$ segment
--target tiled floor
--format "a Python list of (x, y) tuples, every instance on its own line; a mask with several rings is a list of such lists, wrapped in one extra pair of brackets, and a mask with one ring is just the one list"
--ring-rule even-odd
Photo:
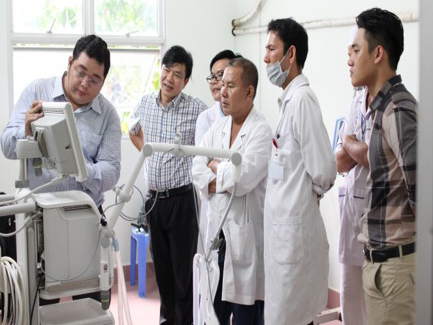
[[(158, 290), (156, 284), (153, 272), (148, 272), (148, 277), (146, 283), (146, 298), (142, 298), (138, 297), (138, 285), (132, 286), (129, 285), (129, 279), (127, 280), (126, 285), (129, 304), (133, 324), (138, 325), (142, 324), (149, 325), (159, 324), (159, 310), (160, 306)], [(116, 324), (119, 324), (118, 315), (118, 305), (117, 284), (115, 284), (112, 289), (112, 299), (110, 309), (115, 319)], [(341, 321), (330, 321), (332, 322), (322, 323), (325, 325), (341, 325)], [(125, 320), (124, 324), (126, 324), (126, 317)]]
[[(148, 325), (159, 324), (159, 312), (160, 306), (159, 295), (155, 279), (153, 272), (148, 272), (149, 276), (147, 277), (146, 284), (146, 298), (140, 298), (138, 295), (138, 284), (132, 287), (129, 283), (129, 278), (127, 275), (126, 287), (132, 321), (135, 325), (144, 324)], [(117, 284), (115, 284), (112, 289), (112, 298), (110, 308), (110, 310), (115, 318), (116, 324), (119, 324), (118, 313), (118, 291)], [(126, 324), (125, 320), (124, 324)]]

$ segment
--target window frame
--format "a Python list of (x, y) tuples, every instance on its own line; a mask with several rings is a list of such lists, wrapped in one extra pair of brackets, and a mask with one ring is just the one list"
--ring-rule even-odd
[[(85, 35), (95, 34), (95, 0), (82, 0), (83, 20), (83, 34), (77, 34), (47, 33), (43, 34), (39, 33), (17, 33), (13, 31), (13, 0), (7, 0), (6, 5), (8, 21), (7, 20), (8, 53), (7, 57), (8, 65), (8, 81), (10, 88), (9, 110), (12, 111), (15, 103), (14, 92), (14, 82), (13, 55), (14, 51), (25, 50), (16, 44), (27, 44), (30, 49), (50, 50), (67, 49), (73, 49), (77, 40), (81, 37)], [(154, 52), (162, 53), (165, 43), (165, 0), (158, 0), (158, 17), (157, 36), (142, 36), (131, 34), (120, 35), (96, 34), (106, 41), (109, 47), (110, 51), (123, 51), (134, 52), (136, 51), (145, 53)], [(38, 47), (42, 45), (45, 47)]]
[[(82, 0), (83, 10), (83, 20), (84, 34), (63, 34), (47, 33), (43, 34), (39, 33), (15, 33), (13, 30), (13, 0), (8, 0), (8, 16), (11, 17), (9, 23), (10, 38), (12, 47), (14, 48), (14, 44), (24, 43), (25, 44), (49, 44), (74, 45), (78, 38), (85, 35), (95, 34), (95, 0)], [(106, 41), (111, 47), (116, 46), (148, 46), (150, 45), (163, 47), (165, 42), (165, 0), (156, 0), (159, 2), (158, 9), (158, 24), (157, 28), (158, 32), (158, 36), (139, 36), (132, 34), (119, 35), (97, 34)]]

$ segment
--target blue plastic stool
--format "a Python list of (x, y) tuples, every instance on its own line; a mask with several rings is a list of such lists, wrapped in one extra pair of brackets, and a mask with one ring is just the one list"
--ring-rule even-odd
[(149, 234), (145, 232), (141, 231), (135, 227), (131, 227), (131, 239), (130, 272), (130, 285), (136, 285), (136, 258), (138, 254), (138, 283), (139, 287), (138, 294), (140, 298), (145, 298), (146, 294), (146, 258), (147, 248), (149, 241)]

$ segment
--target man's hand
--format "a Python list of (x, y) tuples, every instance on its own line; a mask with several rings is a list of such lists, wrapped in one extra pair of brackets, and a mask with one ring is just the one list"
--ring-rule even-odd
[(208, 185), (208, 192), (209, 194), (214, 193), (216, 193), (216, 179), (212, 180)]
[(368, 155), (368, 145), (362, 141), (358, 140), (354, 134), (344, 136), (343, 140), (342, 147), (350, 156), (355, 163), (354, 165), (359, 164), (366, 168), (369, 168)]
[(347, 135), (343, 137), (343, 148), (346, 146), (344, 145), (350, 142), (353, 141), (359, 142), (360, 141), (356, 138), (355, 134), (350, 134), (352, 135)]
[(25, 133), (26, 137), (28, 136), (32, 136), (31, 123), (36, 120), (44, 116), (44, 114), (42, 110), (42, 102), (40, 101), (33, 101), (31, 106), (27, 112), (25, 116)]
[(212, 172), (216, 174), (217, 173), (217, 169), (218, 165), (221, 161), (217, 159), (215, 159), (211, 160), (208, 164), (208, 166), (212, 171)]
[[(220, 162), (220, 160), (216, 159), (212, 159), (208, 164), (208, 166), (212, 171), (215, 175), (217, 173), (217, 169), (218, 165)], [(208, 192), (209, 194), (214, 193), (216, 193), (216, 179), (213, 179), (208, 185)]]
[(141, 151), (144, 146), (144, 134), (142, 129), (141, 127), (137, 135), (135, 135), (133, 131), (130, 131), (129, 133), (130, 139), (133, 144), (137, 149), (137, 150), (141, 152)]

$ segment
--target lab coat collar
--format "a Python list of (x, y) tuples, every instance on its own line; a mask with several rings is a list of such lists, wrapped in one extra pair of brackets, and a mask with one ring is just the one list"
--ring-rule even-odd
[(217, 113), (218, 117), (223, 117), (225, 116), (220, 102), (217, 102), (213, 105), (218, 108), (216, 108), (216, 109), (218, 113), (218, 115)]
[(365, 87), (362, 91), (362, 96), (359, 96), (358, 101), (358, 107), (361, 107), (361, 111), (364, 116), (370, 111), (370, 107), (367, 107), (367, 96), (368, 92), (366, 88)]
[(231, 115), (226, 118), (226, 122), (222, 131), (222, 137), (223, 149), (229, 149), (235, 151), (239, 150), (244, 142), (248, 138), (246, 137), (251, 131), (252, 133), (251, 126), (254, 124), (250, 122), (254, 120), (257, 114), (254, 105), (244, 122), (231, 148), (230, 146), (230, 141), (232, 121)]
[(293, 79), (286, 88), (278, 99), (278, 104), (280, 108), (282, 107), (284, 102), (289, 101), (292, 97), (295, 91), (300, 87), (309, 85), (309, 82), (306, 76), (302, 74), (300, 74)]
[[(62, 76), (59, 76), (55, 77), (53, 93), (52, 92), (52, 97), (53, 101), (60, 98), (64, 101), (67, 101), (67, 97), (64, 91), (63, 84), (62, 79), (63, 81), (63, 77), (66, 75), (66, 71)], [(99, 114), (103, 113), (102, 112), (99, 102), (98, 98), (102, 94), (98, 94), (92, 101), (85, 105), (80, 107), (75, 111), (78, 112), (83, 112), (92, 109)]]

